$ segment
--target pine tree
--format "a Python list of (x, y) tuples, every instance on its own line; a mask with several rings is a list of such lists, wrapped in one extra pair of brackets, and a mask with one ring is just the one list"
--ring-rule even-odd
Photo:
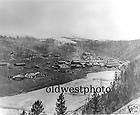
[(59, 98), (57, 100), (56, 105), (56, 109), (55, 107), (57, 114), (58, 115), (64, 115), (67, 109), (66, 105), (65, 107), (65, 102), (63, 93), (62, 92), (59, 96)]
[(97, 114), (101, 112), (103, 108), (102, 100), (100, 99), (102, 99), (100, 95), (96, 93), (94, 93), (92, 97), (89, 101), (85, 106), (84, 111), (83, 109), (83, 113), (90, 114)]
[(30, 111), (29, 115), (39, 115), (44, 109), (42, 102), (43, 101), (36, 100), (38, 101), (34, 101), (36, 102), (32, 105), (31, 112)]

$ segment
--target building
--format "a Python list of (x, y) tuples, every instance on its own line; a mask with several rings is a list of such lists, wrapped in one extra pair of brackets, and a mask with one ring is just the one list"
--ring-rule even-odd
[(72, 60), (70, 64), (71, 68), (78, 68), (83, 67), (83, 66), (79, 60)]
[(21, 81), (21, 80), (25, 79), (25, 76), (21, 74), (19, 74), (10, 78), (12, 78), (12, 80)]
[(10, 64), (6, 62), (0, 62), (0, 66), (9, 66)]
[(41, 72), (37, 72), (35, 73), (29, 73), (25, 74), (26, 79), (27, 78), (32, 79), (35, 77), (37, 76), (35, 75), (37, 75)]
[(24, 63), (15, 63), (14, 66), (26, 66), (26, 64)]

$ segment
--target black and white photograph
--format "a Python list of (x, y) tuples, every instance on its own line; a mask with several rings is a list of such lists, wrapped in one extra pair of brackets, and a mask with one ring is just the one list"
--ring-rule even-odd
[(140, 0), (0, 0), (0, 115), (129, 115), (140, 115)]

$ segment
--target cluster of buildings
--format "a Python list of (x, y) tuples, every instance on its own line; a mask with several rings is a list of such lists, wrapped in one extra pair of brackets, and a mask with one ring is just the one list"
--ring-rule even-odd
[(34, 73), (26, 73), (25, 75), (21, 74), (19, 74), (14, 76), (8, 77), (13, 80), (20, 81), (24, 79), (32, 79), (38, 77), (36, 76), (40, 74), (40, 72), (36, 72)]
[[(82, 59), (78, 60), (60, 60), (51, 64), (50, 63), (46, 65), (46, 68), (49, 67), (49, 69), (53, 69), (53, 70), (62, 72), (66, 72), (73, 69), (79, 68), (94, 67), (96, 66), (104, 68), (108, 68), (121, 69), (123, 65), (125, 65), (128, 63), (125, 61), (121, 61), (117, 59), (107, 57), (97, 56), (96, 55), (92, 56), (90, 53), (86, 52), (85, 51), (82, 55)], [(32, 79), (38, 74), (40, 73), (38, 72), (36, 73), (29, 73), (31, 74), (27, 73), (26, 75), (22, 75), (20, 74), (12, 77), (12, 79), (16, 80), (17, 78), (22, 79), (27, 78)], [(22, 63), (20, 62), (16, 63), (14, 63), (13, 66), (18, 67), (25, 67), (27, 66), (25, 62)], [(1, 61), (0, 63), (0, 67), (6, 66), (11, 67), (11, 64), (4, 61)], [(34, 65), (34, 67), (39, 68), (41, 68), (38, 65)]]
[(95, 58), (91, 60), (82, 61), (80, 60), (64, 61), (59, 61), (53, 65), (52, 64), (52, 68), (57, 70), (58, 68), (58, 70), (63, 69), (72, 69), (79, 68), (92, 67), (97, 66), (107, 68), (111, 68), (120, 69), (120, 68), (124, 63), (125, 65), (125, 63), (116, 59), (112, 58), (104, 59), (100, 57), (96, 57), (98, 58)]

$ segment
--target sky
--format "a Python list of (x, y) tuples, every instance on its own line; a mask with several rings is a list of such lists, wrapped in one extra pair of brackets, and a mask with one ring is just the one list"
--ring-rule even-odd
[(140, 12), (139, 14), (140, 8), (140, 0), (0, 0), (0, 34), (17, 35), (27, 35), (36, 37), (41, 38), (45, 38), (54, 36), (58, 37), (63, 36), (76, 36), (88, 38), (93, 39), (106, 40), (104, 39), (117, 40), (121, 40), (140, 39)]

